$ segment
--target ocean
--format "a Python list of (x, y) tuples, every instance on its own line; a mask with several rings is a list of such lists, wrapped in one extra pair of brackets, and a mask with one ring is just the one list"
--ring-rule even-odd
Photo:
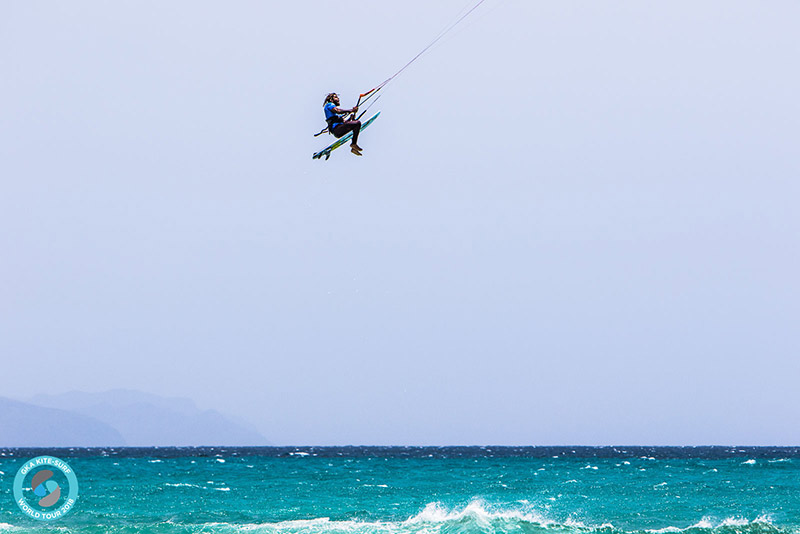
[[(0, 449), (0, 533), (152, 533), (387, 534), (623, 534), (627, 533), (764, 534), (800, 533), (800, 448), (704, 447), (291, 447), (243, 448)], [(80, 493), (74, 506), (64, 517), (50, 522), (37, 521), (24, 515), (14, 500), (13, 484), (16, 472), (28, 459), (48, 454), (66, 461), (76, 474)]]

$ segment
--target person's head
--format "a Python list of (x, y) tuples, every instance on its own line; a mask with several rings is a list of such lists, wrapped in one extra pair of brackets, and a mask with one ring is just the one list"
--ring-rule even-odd
[(338, 94), (334, 93), (330, 93), (325, 97), (325, 102), (326, 104), (330, 102), (334, 103), (335, 105), (339, 105), (339, 102), (340, 103)]

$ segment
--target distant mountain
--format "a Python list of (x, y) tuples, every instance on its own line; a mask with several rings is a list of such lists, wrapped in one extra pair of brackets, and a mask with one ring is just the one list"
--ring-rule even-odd
[(110, 425), (92, 417), (64, 410), (39, 406), (0, 397), (0, 447), (65, 447), (69, 446), (82, 447), (98, 445), (121, 446), (127, 444), (121, 433)]
[(31, 399), (31, 403), (41, 406), (66, 410), (103, 422), (119, 432), (128, 446), (201, 446), (224, 445), (254, 446), (271, 444), (256, 429), (236, 419), (224, 415), (214, 410), (201, 410), (189, 399), (164, 397), (130, 390), (112, 390), (100, 393), (72, 392), (54, 395), (37, 395)]

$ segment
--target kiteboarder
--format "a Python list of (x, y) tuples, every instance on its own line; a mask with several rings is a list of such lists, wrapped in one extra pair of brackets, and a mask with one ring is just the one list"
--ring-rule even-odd
[[(349, 110), (339, 108), (340, 102), (338, 94), (331, 93), (326, 96), (324, 106), (325, 118), (328, 125), (328, 131), (337, 138), (340, 138), (349, 132), (353, 132), (351, 147), (351, 152), (356, 155), (361, 156), (361, 149), (357, 143), (360, 130), (362, 125), (360, 121), (355, 119), (355, 114), (358, 110), (358, 105)], [(350, 118), (346, 120), (343, 115), (351, 113)]]

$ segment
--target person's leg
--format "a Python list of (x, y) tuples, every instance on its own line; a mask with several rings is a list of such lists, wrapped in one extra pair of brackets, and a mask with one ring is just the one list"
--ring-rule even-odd
[(347, 123), (352, 128), (353, 134), (352, 142), (351, 146), (355, 146), (355, 147), (360, 149), (357, 142), (361, 127), (361, 122), (357, 120), (352, 121), (347, 121), (346, 125)]
[(352, 144), (357, 145), (358, 136), (360, 132), (361, 126), (361, 121), (347, 121), (344, 123), (340, 123), (335, 126), (332, 131), (333, 134), (336, 138), (340, 138), (349, 132), (353, 132)]
[(361, 155), (361, 149), (357, 143), (358, 136), (361, 128), (361, 122), (356, 120), (351, 121), (347, 121), (344, 123), (337, 124), (332, 130), (333, 135), (337, 138), (340, 138), (349, 132), (353, 132), (353, 135), (351, 145), (351, 152), (357, 155)]
[(330, 131), (337, 139), (340, 138), (346, 134), (349, 130), (344, 127), (346, 126), (342, 123), (339, 123), (334, 126)]

